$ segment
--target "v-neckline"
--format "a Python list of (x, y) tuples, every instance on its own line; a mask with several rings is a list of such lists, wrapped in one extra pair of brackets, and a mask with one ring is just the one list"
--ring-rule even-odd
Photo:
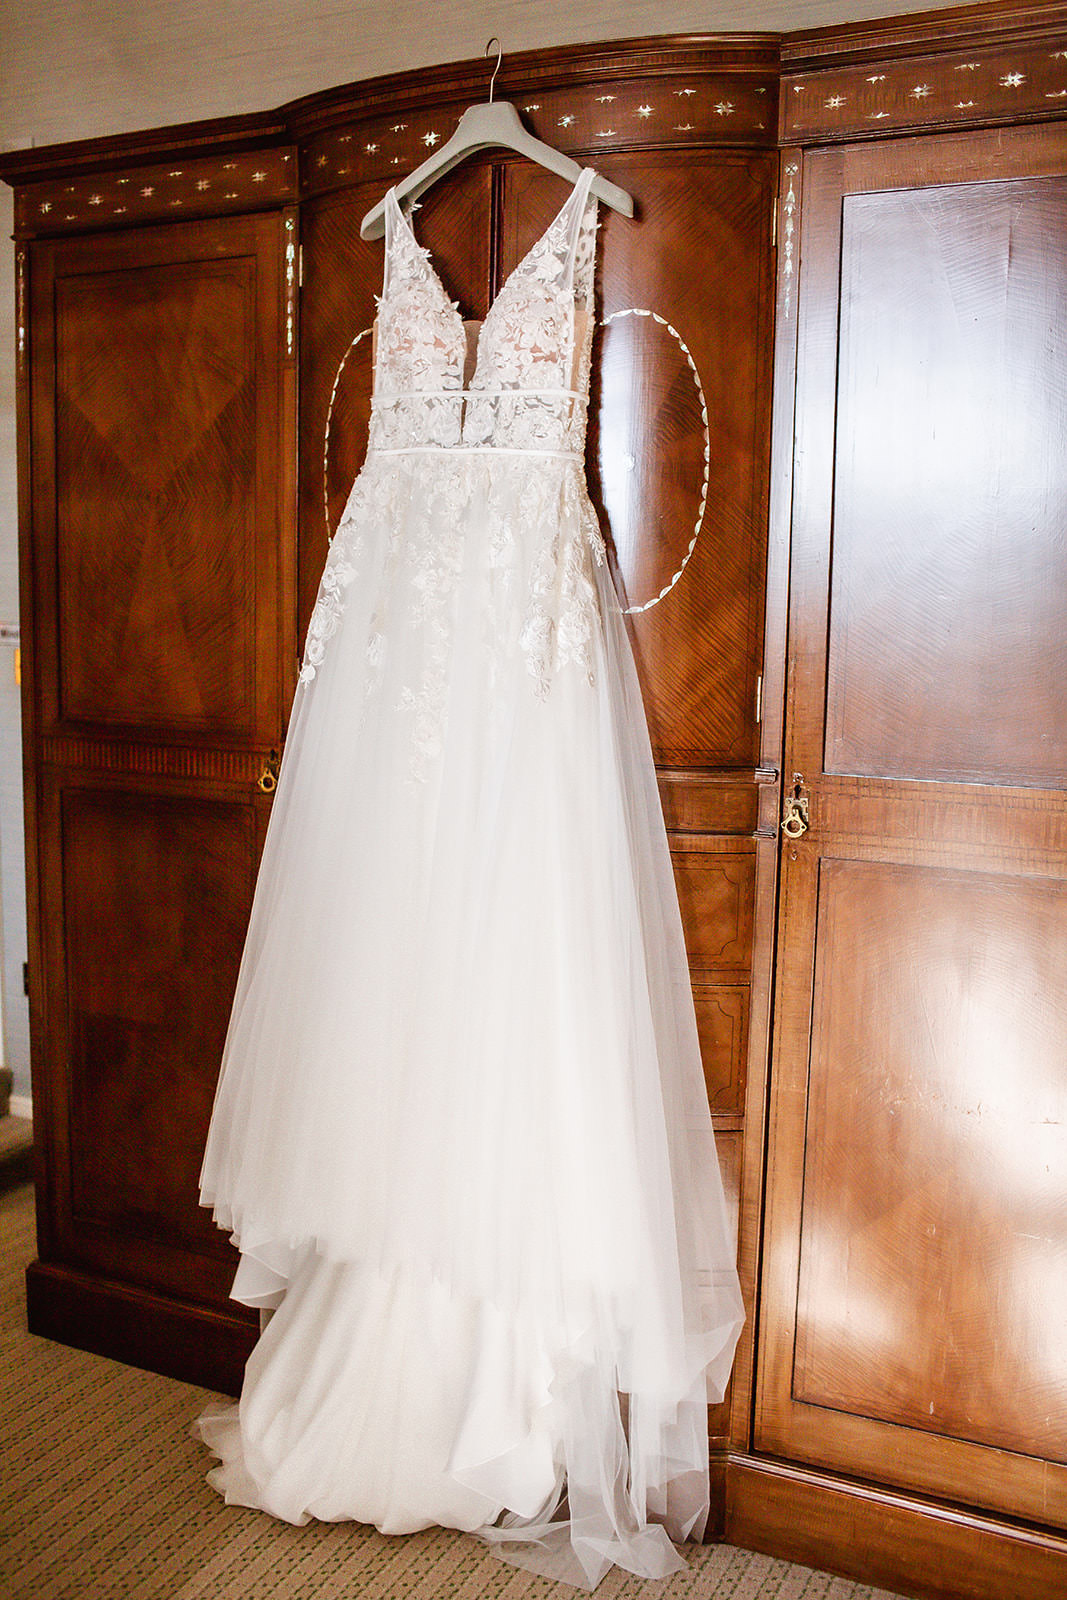
[[(540, 249), (553, 230), (583, 189), (583, 210), (596, 171), (590, 167), (583, 167), (568, 196), (541, 234), (510, 271), (499, 288), (481, 322), (481, 327), (485, 326), (510, 285), (536, 251)], [(451, 300), (441, 278), (429, 248), (422, 245), (415, 234), (411, 221), (398, 203), (395, 186), (388, 191), (387, 202), (391, 202), (396, 214), (417, 250), (423, 255), (427, 269), (440, 290), (444, 300), (461, 326), (469, 319), (464, 319), (456, 303)]]

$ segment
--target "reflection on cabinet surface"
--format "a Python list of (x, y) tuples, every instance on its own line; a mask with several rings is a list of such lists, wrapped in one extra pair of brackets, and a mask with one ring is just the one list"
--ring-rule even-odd
[[(749, 1314), (726, 1404), (709, 1412), (716, 1534), (906, 1593), (969, 1600), (1042, 1600), (1067, 1591), (1066, 1141), (1067, 966), (1067, 5), (985, 7), (796, 36), (634, 41), (506, 58), (498, 85), (538, 135), (595, 165), (636, 197), (636, 220), (602, 215), (588, 468), (634, 639), (681, 904), (705, 1068)], [(301, 641), (328, 544), (365, 447), (381, 245), (359, 240), (359, 219), (486, 88), (480, 61), (329, 91), (271, 114), (0, 158), (15, 195), (33, 1050), (41, 1255), (28, 1274), (35, 1330), (234, 1391), (255, 1327), (227, 1298), (235, 1255), (195, 1202), (199, 1161)], [(466, 318), (478, 319), (566, 193), (556, 176), (496, 152), (466, 163), (424, 196), (417, 231)], [(780, 835), (780, 773), (807, 800), (807, 830)]]

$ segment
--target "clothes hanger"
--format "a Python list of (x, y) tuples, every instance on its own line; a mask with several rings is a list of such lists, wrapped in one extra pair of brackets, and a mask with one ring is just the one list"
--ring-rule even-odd
[[(487, 44), (485, 54), (496, 44), (497, 57), (490, 84), (488, 101), (468, 107), (462, 114), (456, 131), (447, 141), (395, 187), (396, 200), (414, 199), (468, 155), (485, 148), (502, 146), (513, 150), (573, 183), (577, 182), (582, 170), (578, 163), (528, 132), (512, 103), (493, 101), (493, 86), (503, 58), (499, 42), (495, 37)], [(631, 195), (598, 174), (591, 183), (591, 192), (613, 209), (630, 218), (635, 213)], [(382, 238), (385, 231), (385, 201), (384, 197), (363, 218), (360, 231), (362, 239)]]

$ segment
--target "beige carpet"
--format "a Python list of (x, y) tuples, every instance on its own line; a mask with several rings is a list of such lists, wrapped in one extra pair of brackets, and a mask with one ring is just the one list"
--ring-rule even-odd
[[(27, 1186), (0, 1196), (0, 1592), (4, 1600), (295, 1600), (348, 1600), (355, 1596), (415, 1600), (578, 1600), (583, 1591), (549, 1582), (503, 1564), (474, 1539), (442, 1529), (394, 1539), (358, 1524), (313, 1524), (298, 1529), (253, 1511), (226, 1506), (203, 1480), (211, 1457), (187, 1432), (208, 1392), (32, 1336), (26, 1332), (22, 1272), (34, 1252), (32, 1190)], [(773, 1600), (893, 1600), (885, 1592), (726, 1546), (694, 1548), (688, 1571), (656, 1584), (611, 1569), (596, 1592), (599, 1600)]]

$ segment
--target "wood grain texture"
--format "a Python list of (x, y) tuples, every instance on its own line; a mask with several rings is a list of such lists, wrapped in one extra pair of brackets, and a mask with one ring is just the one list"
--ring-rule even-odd
[(846, 196), (843, 218), (826, 770), (874, 776), (1067, 786), (1067, 643), (1062, 624), (1062, 598), (1067, 589), (1067, 548), (1049, 533), (1067, 520), (1067, 180), (1067, 176)]
[(1067, 1148), (1067, 883), (824, 858), (821, 866), (809, 1086), (794, 1398), (1058, 1462), (1067, 1461), (1067, 1346), (1058, 1333), (1067, 1323), (1067, 1236), (1060, 1199)]
[(1067, 7), (1060, 3), (1021, 6), (1010, 3), (963, 7), (941, 16), (933, 13), (825, 29), (784, 39), (779, 131), (782, 143), (868, 138), (899, 131), (967, 127), (1062, 117), (1067, 109)]
[(276, 449), (286, 386), (273, 368), (282, 339), (284, 229), (276, 217), (222, 219), (99, 239), (49, 242), (34, 247), (32, 335), (35, 347), (33, 536), (42, 615), (35, 643), (44, 709), (42, 732), (74, 727), (143, 730), (220, 742), (277, 744), (285, 672), (278, 648), (279, 630), (288, 627), (277, 589), (283, 567), (276, 534), (289, 519), (288, 457)]
[(221, 160), (218, 154), (185, 156), (149, 165), (126, 164), (118, 171), (67, 172), (21, 188), (16, 195), (15, 226), (19, 235), (45, 236), (80, 233), (90, 229), (126, 228), (149, 222), (169, 222), (179, 218), (239, 214), (297, 198), (297, 152), (291, 147), (237, 150)]
[[(769, 366), (763, 308), (771, 268), (770, 212), (775, 171), (768, 157), (723, 155), (694, 158), (633, 157), (600, 162), (606, 174), (636, 196), (640, 224), (602, 211), (600, 241), (601, 316), (635, 307), (651, 309), (676, 328), (693, 356), (708, 407), (711, 458), (707, 507), (692, 558), (671, 594), (630, 622), (654, 750), (660, 766), (727, 767), (757, 764), (756, 681), (761, 648), (766, 514), (766, 438), (769, 427)], [(666, 586), (685, 558), (701, 503), (704, 438), (697, 388), (675, 338), (651, 319), (626, 318), (604, 329), (595, 349), (589, 454), (591, 487), (611, 543), (617, 581), (625, 603), (642, 605)], [(549, 219), (558, 201), (552, 181), (531, 167), (514, 167), (505, 190), (503, 271), (507, 271)]]
[(777, 1462), (739, 1453), (731, 1455), (727, 1464), (725, 1537), (732, 1542), (925, 1600), (1053, 1600), (1067, 1590), (1067, 1538), (1048, 1529), (1030, 1529), (988, 1517), (977, 1511), (893, 1493), (843, 1477), (835, 1478), (786, 1461)]
[[(1067, 1524), (1067, 1375), (1056, 1353), (1067, 1233), (1049, 1189), (1066, 1160), (1060, 1144), (1064, 1093), (1065, 801), (1046, 674), (1057, 675), (1059, 638), (1042, 618), (1062, 588), (1062, 504), (1041, 429), (1062, 417), (1061, 380), (1046, 378), (1035, 347), (1023, 378), (1014, 381), (1010, 337), (1028, 346), (1026, 295), (1015, 297), (1016, 270), (1041, 286), (1043, 337), (1055, 350), (1067, 311), (1062, 253), (1027, 243), (1066, 169), (1063, 130), (1048, 128), (822, 152), (805, 160), (784, 772), (803, 772), (811, 803), (812, 829), (783, 850), (755, 1433), (757, 1449), (1048, 1526)], [(946, 422), (943, 384), (963, 375), (960, 404), (996, 403), (1018, 380), (1038, 446), (1025, 482), (1006, 473), (1004, 494), (994, 497), (967, 438), (945, 437), (941, 457), (894, 451), (882, 383), (897, 392), (893, 426), (930, 431)], [(911, 279), (908, 303), (878, 297), (881, 268), (854, 277), (849, 255), (849, 207), (881, 219), (884, 250), (932, 251), (946, 269)], [(995, 503), (1022, 571), (1036, 557), (1026, 599), (998, 551), (974, 551), (950, 529), (979, 529)], [(1013, 686), (1010, 696), (967, 666), (952, 640), (978, 640)], [(847, 340), (879, 305), (886, 340), (852, 364)], [(834, 771), (845, 725), (869, 756), (863, 776)], [(943, 1592), (995, 1595), (996, 1543), (984, 1567)], [(914, 534), (902, 517), (879, 518), (908, 478), (916, 483)], [(1004, 231), (1018, 216), (1018, 245), (1005, 272)], [(908, 571), (905, 551), (936, 566), (936, 578)], [(861, 513), (853, 462), (870, 466)], [(1001, 309), (990, 315), (989, 273), (999, 275)], [(850, 540), (871, 556), (862, 576), (850, 556)], [(1012, 679), (1014, 651), (1030, 654), (1028, 672)], [(1000, 443), (972, 422), (995, 464)], [(997, 222), (997, 199), (1010, 195), (1011, 223)], [(870, 630), (883, 637), (858, 668)], [(912, 315), (924, 324), (923, 338), (907, 336)], [(911, 215), (924, 217), (925, 241), (909, 225)], [(953, 296), (976, 285), (966, 308)], [(974, 226), (972, 201), (989, 225)]]

